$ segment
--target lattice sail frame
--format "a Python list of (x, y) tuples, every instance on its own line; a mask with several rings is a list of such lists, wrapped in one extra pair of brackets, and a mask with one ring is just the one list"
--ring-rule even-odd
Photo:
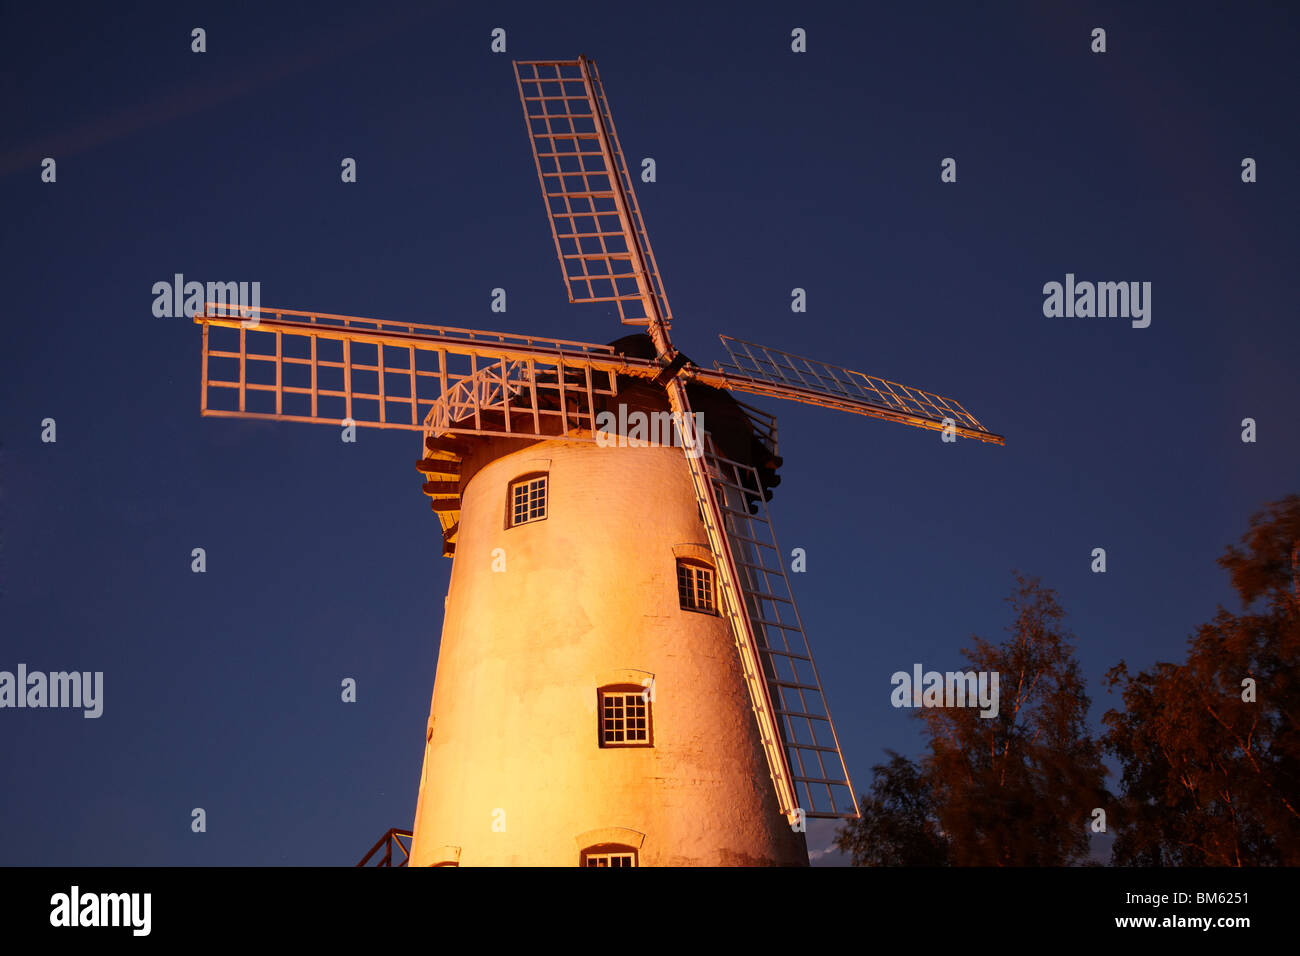
[(1004, 437), (991, 432), (956, 400), (870, 375), (727, 336), (721, 334), (720, 338), (731, 358), (729, 363), (714, 362), (716, 371), (696, 370), (692, 376), (703, 383), (731, 390), (808, 403), (871, 416), (933, 430), (943, 430), (950, 423), (956, 435), (994, 444), (1005, 444)]
[[(622, 324), (648, 327), (655, 318), (645, 304), (646, 293), (654, 296), (665, 328), (671, 323), (671, 311), (595, 63), (581, 58), (573, 61), (514, 61), (515, 73), (541, 189), (570, 302), (615, 302)], [(616, 185), (621, 185), (635, 239), (630, 243), (617, 204)], [(638, 273), (633, 246), (638, 240), (649, 274)]]
[(616, 355), (609, 345), (284, 309), (265, 309), (245, 314), (212, 302), (194, 321), (202, 326), (201, 414), (205, 416), (291, 421), (338, 425), (348, 420), (360, 427), (421, 431), (431, 438), (451, 434), (557, 437), (593, 442), (597, 399), (617, 395), (617, 374), (653, 378), (660, 369), (654, 362)]
[(711, 448), (704, 458), (715, 490), (753, 638), (762, 663), (767, 704), (778, 721), (788, 770), (799, 806), (809, 818), (857, 818), (859, 808), (810, 647), (784, 567), (784, 559), (766, 506), (763, 486), (756, 468), (721, 457)]

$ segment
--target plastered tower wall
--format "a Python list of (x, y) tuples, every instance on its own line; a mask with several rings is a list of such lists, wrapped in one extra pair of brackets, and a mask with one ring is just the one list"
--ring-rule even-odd
[[(583, 846), (610, 841), (638, 846), (639, 865), (807, 865), (806, 843), (779, 812), (731, 633), (724, 618), (679, 608), (675, 552), (703, 554), (708, 547), (680, 447), (611, 448), (580, 442), (479, 439), (463, 465), (460, 530), (446, 607), (414, 832), (412, 864), (577, 866)], [(597, 687), (611, 683), (639, 683), (653, 677), (652, 747), (599, 747)], [(546, 520), (507, 527), (509, 483), (531, 472), (549, 476)]]

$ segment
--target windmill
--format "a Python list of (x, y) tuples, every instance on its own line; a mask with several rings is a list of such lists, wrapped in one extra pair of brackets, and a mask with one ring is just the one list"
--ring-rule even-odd
[(541, 865), (806, 864), (805, 819), (857, 817), (857, 803), (766, 507), (779, 480), (776, 419), (734, 396), (789, 399), (1003, 445), (955, 400), (723, 335), (729, 360), (707, 369), (690, 362), (670, 341), (672, 314), (596, 66), (581, 56), (571, 61), (515, 61), (514, 69), (537, 172), (570, 302), (603, 303), (637, 331), (608, 345), (285, 309), (244, 310), (210, 302), (202, 315), (201, 414), (420, 431), (425, 445), (418, 466), (441, 529), (442, 553), (452, 560), (410, 857), (411, 865)]

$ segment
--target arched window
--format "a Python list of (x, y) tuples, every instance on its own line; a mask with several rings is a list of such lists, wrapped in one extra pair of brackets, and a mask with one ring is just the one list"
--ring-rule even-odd
[(581, 851), (580, 860), (580, 866), (587, 867), (638, 867), (638, 849), (628, 845), (615, 843), (604, 843), (586, 847)]
[(574, 844), (578, 851), (578, 865), (597, 867), (635, 867), (640, 865), (640, 852), (646, 840), (646, 834), (635, 829), (621, 826), (611, 826), (594, 829), (575, 835)]

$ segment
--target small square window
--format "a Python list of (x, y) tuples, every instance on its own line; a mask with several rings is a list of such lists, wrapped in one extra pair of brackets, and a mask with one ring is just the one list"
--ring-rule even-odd
[(547, 515), (547, 475), (521, 479), (511, 484), (510, 495), (510, 527), (545, 519)]
[(634, 690), (600, 690), (600, 743), (603, 747), (650, 746), (650, 705), (647, 691), (640, 689)]
[(717, 613), (714, 594), (714, 570), (702, 565), (678, 561), (677, 570), (680, 605), (682, 609), (708, 613)]

